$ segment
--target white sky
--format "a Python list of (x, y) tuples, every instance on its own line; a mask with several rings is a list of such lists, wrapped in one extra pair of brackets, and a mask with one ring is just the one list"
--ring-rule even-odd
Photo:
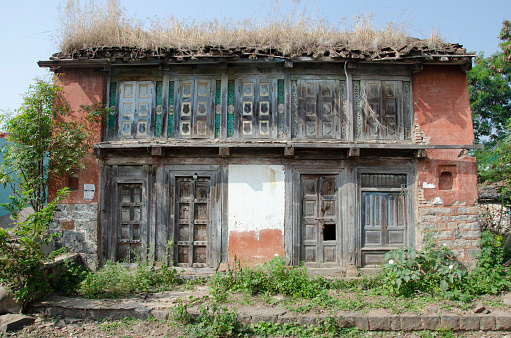
[[(360, 2), (351, 0), (300, 0), (298, 7), (306, 6), (309, 13), (318, 13), (318, 16), (325, 16), (333, 23), (343, 20), (348, 23), (353, 16), (362, 12), (372, 12), (382, 26), (389, 20), (409, 24), (409, 33), (414, 37), (425, 38), (436, 28), (442, 38), (451, 43), (461, 43), (469, 51), (483, 52), (488, 56), (498, 49), (498, 36), (504, 19), (511, 19), (511, 0), (473, 0), (457, 1), (447, 0), (409, 1), (369, 0)], [(11, 1), (2, 1), (2, 19), (0, 23), (0, 110), (13, 110), (21, 104), (21, 95), (26, 92), (34, 77), (43, 75), (47, 72), (37, 66), (37, 61), (46, 60), (58, 50), (55, 38), (58, 33), (58, 7), (62, 2), (58, 0), (45, 0)], [(241, 18), (264, 16), (275, 0), (191, 0), (187, 1), (167, 0), (121, 0), (121, 6), (125, 8), (128, 15), (141, 19), (157, 16), (163, 18), (172, 14), (178, 18), (209, 19), (221, 16), (237, 20)], [(289, 5), (289, 0), (279, 0), (281, 11), (286, 11)]]

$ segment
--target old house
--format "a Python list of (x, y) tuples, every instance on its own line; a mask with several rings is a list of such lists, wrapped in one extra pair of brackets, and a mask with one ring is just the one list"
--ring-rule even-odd
[(61, 243), (82, 254), (91, 266), (109, 260), (132, 261), (139, 255), (142, 259), (163, 260), (169, 242), (170, 260), (182, 267), (213, 268), (236, 259), (251, 265), (282, 255), (293, 265), (303, 261), (308, 267), (342, 269), (350, 265), (371, 266), (381, 263), (386, 251), (400, 247), (420, 247), (430, 238), (452, 249), (463, 263), (471, 264), (480, 234), (477, 213), (476, 161), (467, 151), (475, 146), (465, 71), (473, 58), (460, 45), (447, 44), (433, 50), (419, 40), (410, 39), (405, 47), (364, 52), (339, 46), (318, 55), (312, 53), (288, 57), (275, 50), (206, 48), (199, 50), (116, 48), (92, 48), (70, 54), (60, 53), (38, 64), (59, 74), (66, 97), (76, 115), (81, 105), (105, 104), (110, 110), (95, 136), (94, 154), (84, 160), (88, 169), (72, 171), (60, 184), (72, 187), (71, 195), (62, 206), (55, 225), (62, 234)]

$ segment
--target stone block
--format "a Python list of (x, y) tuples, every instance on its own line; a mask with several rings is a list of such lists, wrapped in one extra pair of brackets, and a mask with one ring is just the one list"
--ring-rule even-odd
[(469, 331), (478, 330), (480, 329), (480, 325), (479, 316), (469, 316), (465, 315), (460, 317), (460, 330)]
[(479, 240), (473, 239), (455, 239), (453, 243), (454, 248), (455, 247), (464, 248), (473, 247), (471, 248), (477, 247), (477, 241)]
[(441, 318), (440, 328), (449, 329), (455, 330), (453, 331), (459, 330), (460, 326), (459, 321), (460, 323), (460, 319), (459, 316), (455, 315), (442, 315)]
[(477, 221), (477, 214), (475, 215), (464, 215), (450, 216), (450, 220), (455, 221), (463, 221), (472, 222)]
[(451, 208), (443, 207), (439, 207), (433, 208), (435, 207), (431, 208), (421, 208), (420, 210), (420, 214), (423, 215), (440, 215), (450, 214), (452, 213), (452, 209)]
[(368, 318), (369, 326), (369, 330), (374, 331), (387, 331), (391, 330), (391, 318), (387, 316), (369, 316)]
[(367, 317), (361, 315), (351, 314), (344, 317), (348, 322), (353, 324), (353, 326), (345, 326), (348, 327), (356, 327), (360, 330), (369, 330), (369, 322)]
[(441, 231), (433, 232), (432, 235), (433, 238), (436, 239), (440, 240), (453, 239), (453, 231), (451, 230), (443, 230), (445, 231)]
[(494, 316), (480, 316), (480, 330), (495, 330), (495, 324), (496, 324)]
[(34, 324), (35, 319), (36, 318), (20, 314), (6, 314), (1, 316), (0, 317), (0, 333), (4, 333), (8, 331), (17, 331), (28, 325)]
[(470, 258), (478, 258), (480, 254), (481, 250), (479, 249), (467, 249), (467, 256)]
[(511, 330), (511, 316), (496, 316), (495, 319), (495, 329), (499, 331), (507, 331)]
[(462, 232), (462, 237), (465, 238), (475, 238), (479, 239), (481, 236), (480, 231), (478, 230), (465, 230), (463, 231)]
[(458, 228), (462, 230), (477, 230), (481, 227), (480, 226), (479, 222), (470, 222), (466, 223), (458, 223)]
[(472, 206), (470, 207), (458, 207), (458, 211), (457, 209), (458, 214), (478, 214), (479, 210), (479, 207), (477, 206)]
[(440, 316), (421, 316), (422, 326), (423, 329), (426, 330), (435, 330), (439, 328), (441, 323)]
[(422, 330), (422, 325), (421, 318), (418, 316), (411, 315), (407, 316), (402, 316), (401, 319), (401, 329), (404, 331), (409, 331)]
[(11, 314), (19, 313), (22, 310), (23, 306), (23, 302), (15, 302), (12, 296), (5, 287), (0, 286), (0, 315), (12, 313)]

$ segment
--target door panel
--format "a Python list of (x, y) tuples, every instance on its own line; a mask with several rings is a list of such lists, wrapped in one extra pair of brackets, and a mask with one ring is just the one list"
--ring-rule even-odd
[(301, 175), (302, 195), (302, 255), (301, 259), (309, 266), (314, 267), (334, 267), (338, 266), (338, 256), (340, 252), (338, 245), (338, 227), (337, 194), (336, 175)]
[(145, 226), (145, 222), (142, 222), (142, 184), (119, 184), (118, 190), (119, 194), (118, 200), (119, 202), (118, 217), (119, 223), (117, 233), (117, 248), (116, 257), (117, 261), (133, 263), (137, 261), (140, 257), (140, 251), (142, 243), (142, 238), (141, 234), (143, 231), (142, 227)]
[(207, 259), (208, 255), (208, 234), (210, 222), (210, 177), (176, 177), (176, 189), (177, 241), (177, 265), (185, 267), (206, 267), (208, 263)]

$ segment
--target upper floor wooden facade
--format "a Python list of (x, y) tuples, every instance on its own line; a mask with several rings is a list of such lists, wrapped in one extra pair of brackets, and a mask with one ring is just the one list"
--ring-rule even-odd
[(168, 142), (185, 141), (194, 143), (223, 142), (245, 143), (255, 142), (358, 143), (376, 142), (411, 143), (413, 114), (411, 80), (413, 71), (411, 65), (383, 65), (338, 62), (322, 63), (290, 63), (265, 61), (259, 62), (218, 63), (154, 66), (111, 66), (108, 78), (107, 101), (109, 110), (103, 141), (122, 141), (155, 139)]

